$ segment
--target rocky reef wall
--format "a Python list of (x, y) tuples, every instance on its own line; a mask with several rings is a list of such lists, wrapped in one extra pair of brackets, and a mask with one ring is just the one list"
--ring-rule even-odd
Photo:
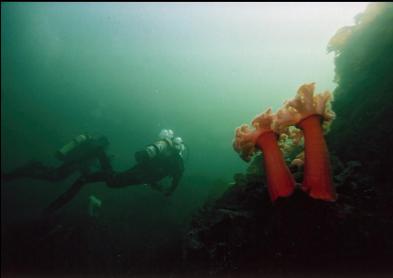
[(334, 92), (335, 99), (333, 106), (337, 116), (327, 137), (330, 148), (344, 160), (359, 160), (363, 165), (365, 170), (373, 176), (379, 184), (391, 183), (390, 173), (393, 161), (393, 80), (393, 3), (371, 3), (365, 12), (356, 16), (356, 24), (352, 26), (346, 26), (339, 30), (329, 43), (328, 50), (336, 53), (335, 61), (336, 81), (339, 85)]

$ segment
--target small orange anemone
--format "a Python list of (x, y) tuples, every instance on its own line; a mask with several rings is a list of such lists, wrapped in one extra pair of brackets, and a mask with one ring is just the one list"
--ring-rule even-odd
[(290, 164), (291, 166), (302, 167), (304, 164), (304, 152), (302, 152), (296, 156), (291, 162)]

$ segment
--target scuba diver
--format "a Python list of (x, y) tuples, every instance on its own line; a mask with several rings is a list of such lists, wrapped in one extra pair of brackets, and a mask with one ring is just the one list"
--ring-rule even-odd
[(104, 137), (94, 137), (88, 134), (81, 134), (65, 145), (55, 153), (55, 157), (63, 163), (59, 167), (47, 166), (37, 161), (33, 161), (8, 173), (2, 173), (2, 181), (10, 181), (23, 178), (30, 178), (51, 181), (60, 181), (65, 179), (75, 172), (80, 172), (81, 176), (91, 173), (98, 160), (102, 170), (106, 170), (110, 165), (108, 157), (105, 151), (109, 144), (108, 138)]
[[(115, 188), (121, 188), (132, 185), (148, 185), (154, 190), (161, 192), (166, 196), (170, 196), (176, 189), (184, 172), (184, 165), (183, 156), (186, 149), (182, 138), (174, 136), (173, 130), (163, 129), (159, 134), (159, 140), (154, 143), (135, 153), (136, 165), (125, 171), (121, 172), (117, 172), (113, 170), (109, 163), (105, 167), (101, 167), (101, 171), (84, 175), (75, 181), (70, 188), (53, 202), (49, 206), (44, 212), (49, 214), (60, 208), (69, 202), (80, 190), (85, 184), (97, 182), (105, 182), (108, 187)], [(166, 177), (171, 177), (172, 181), (169, 189), (164, 189), (158, 182)]]

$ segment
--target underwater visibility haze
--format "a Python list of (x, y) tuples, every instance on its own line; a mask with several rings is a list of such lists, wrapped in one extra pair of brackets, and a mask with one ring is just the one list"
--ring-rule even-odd
[[(287, 211), (277, 213), (266, 192), (265, 175), (271, 175), (271, 170), (262, 173), (263, 164), (258, 156), (250, 163), (245, 163), (234, 150), (235, 129), (271, 107), (274, 113), (288, 100), (294, 98), (301, 85), (315, 83), (315, 94), (327, 91), (333, 93), (331, 108), (336, 113), (325, 140), (331, 155), (332, 180), (339, 196), (333, 208), (310, 204), (318, 217), (329, 215), (327, 223), (335, 228), (336, 217), (362, 218), (360, 211), (368, 211), (369, 222), (342, 221), (346, 227), (333, 230), (339, 235), (360, 229), (380, 240), (382, 263), (393, 255), (392, 237), (367, 230), (372, 224), (388, 227), (386, 233), (393, 230), (388, 208), (392, 201), (390, 181), (384, 174), (392, 159), (379, 160), (392, 136), (392, 128), (384, 121), (392, 112), (392, 86), (388, 76), (392, 68), (392, 3), (347, 2), (343, 3), (149, 3), (21, 3), (1, 2), (1, 164), (2, 175), (30, 161), (39, 161), (47, 165), (60, 165), (54, 153), (78, 134), (87, 133), (108, 138), (110, 162), (115, 171), (125, 171), (136, 163), (134, 154), (157, 140), (161, 129), (172, 129), (184, 142), (184, 173), (173, 195), (167, 196), (145, 185), (111, 188), (100, 182), (88, 184), (66, 205), (53, 215), (45, 217), (41, 212), (79, 177), (75, 174), (56, 182), (25, 178), (1, 183), (2, 272), (6, 277), (97, 275), (116, 277), (139, 275), (171, 276), (193, 271), (203, 277), (207, 275), (242, 275), (245, 269), (262, 276), (266, 272), (282, 275), (290, 273), (292, 258), (305, 258), (288, 247), (290, 241), (300, 245), (304, 238), (282, 235), (287, 241), (274, 241), (267, 235), (275, 231), (249, 223), (270, 223), (267, 227), (276, 227), (275, 219), (298, 219)], [(356, 244), (368, 241), (358, 236), (339, 251), (343, 254), (367, 252)], [(295, 202), (308, 202), (296, 193), (292, 203), (281, 205), (301, 213), (304, 208)], [(374, 189), (374, 195), (368, 199), (359, 193), (360, 184)], [(268, 253), (245, 252), (244, 260), (242, 247), (256, 246)], [(279, 221), (282, 229), (297, 229), (295, 221)], [(308, 213), (301, 221), (318, 225)], [(272, 263), (256, 264), (266, 256), (272, 259)], [(369, 203), (370, 198), (382, 206), (378, 209)], [(170, 180), (166, 177), (161, 183), (168, 188)], [(264, 236), (255, 237), (252, 226), (257, 233), (266, 232)], [(266, 207), (253, 206), (251, 199)], [(335, 254), (332, 246), (325, 254)], [(244, 234), (230, 231), (250, 230)], [(367, 135), (372, 126), (375, 133)], [(238, 190), (240, 185), (250, 191)], [(269, 244), (259, 244), (266, 238)]]

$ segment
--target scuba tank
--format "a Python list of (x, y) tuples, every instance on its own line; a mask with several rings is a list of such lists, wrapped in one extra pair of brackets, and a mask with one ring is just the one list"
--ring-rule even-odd
[(76, 136), (73, 140), (66, 144), (61, 148), (57, 151), (55, 155), (58, 159), (63, 161), (66, 160), (69, 155), (82, 144), (88, 141), (93, 138), (89, 135), (85, 134), (81, 134), (81, 135)]
[(172, 145), (172, 141), (168, 139), (164, 139), (158, 141), (153, 144), (147, 146), (144, 150), (136, 152), (135, 154), (135, 158), (137, 162), (141, 162), (153, 159), (159, 155), (169, 153), (170, 148)]
[(166, 139), (155, 142), (154, 144), (150, 145), (147, 147), (145, 149), (149, 157), (149, 158), (153, 158), (157, 156), (158, 154), (162, 154), (166, 152), (168, 149), (168, 147), (172, 146), (172, 142), (170, 140)]

